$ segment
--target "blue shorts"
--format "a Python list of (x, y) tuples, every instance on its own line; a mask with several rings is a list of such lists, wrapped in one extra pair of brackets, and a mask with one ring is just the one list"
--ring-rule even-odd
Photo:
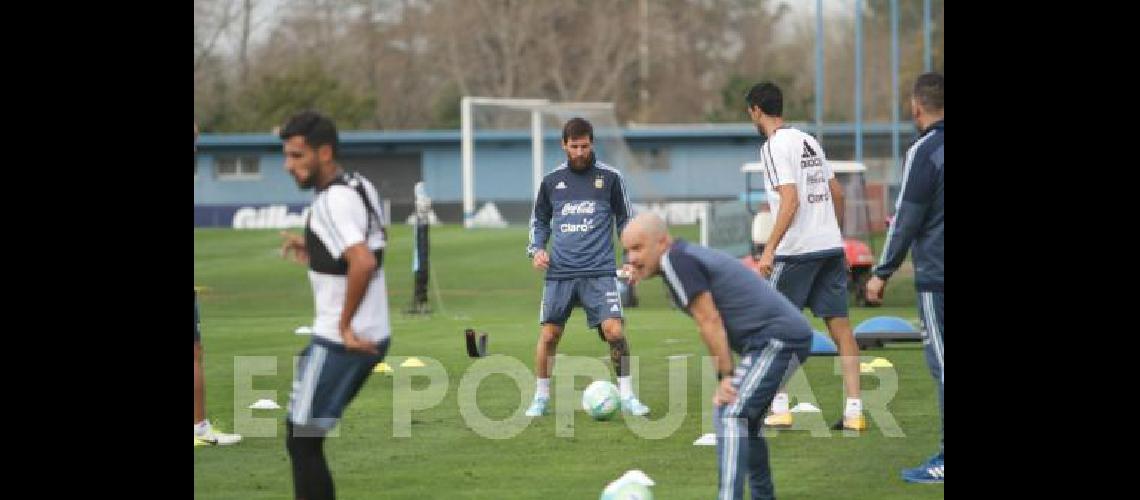
[(848, 274), (844, 256), (840, 254), (808, 259), (791, 259), (785, 260), (777, 256), (770, 279), (772, 284), (799, 309), (810, 307), (815, 316), (820, 318), (841, 317), (848, 317), (848, 301), (847, 290)]
[(367, 380), (376, 364), (382, 361), (388, 349), (390, 339), (384, 339), (377, 344), (378, 356), (348, 352), (343, 345), (314, 336), (309, 344), (299, 353), (300, 358), (294, 373), (293, 386), (286, 417), (294, 426), (313, 427), (328, 431), (335, 427), (344, 410)]
[(579, 305), (586, 311), (588, 327), (592, 329), (598, 327), (605, 318), (623, 318), (617, 279), (611, 275), (601, 277), (575, 278), (560, 280), (546, 280), (543, 293), (543, 298), (540, 308), (540, 324), (555, 324), (561, 326), (567, 322), (574, 306)]

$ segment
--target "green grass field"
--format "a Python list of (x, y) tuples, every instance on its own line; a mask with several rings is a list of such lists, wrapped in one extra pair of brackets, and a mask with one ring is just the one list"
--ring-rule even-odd
[[(410, 229), (394, 225), (385, 265), (394, 334), (388, 360), (397, 369), (393, 376), (374, 374), (347, 410), (336, 437), (326, 440), (326, 450), (340, 499), (503, 498), (597, 499), (604, 485), (629, 469), (641, 469), (658, 483), (652, 490), (657, 500), (711, 498), (716, 494), (716, 448), (691, 444), (704, 433), (702, 409), (709, 408), (700, 378), (706, 353), (691, 319), (668, 306), (660, 278), (638, 286), (642, 306), (627, 310), (627, 334), (633, 354), (639, 358), (636, 382), (640, 399), (652, 408), (651, 420), (681, 415), (677, 430), (658, 439), (639, 438), (623, 418), (597, 423), (579, 410), (565, 423), (554, 415), (534, 419), (514, 437), (494, 440), (475, 430), (461, 414), (459, 386), (472, 362), (462, 346), (462, 330), (468, 326), (491, 333), (490, 352), (518, 359), (527, 370), (513, 370), (526, 382), (522, 389), (505, 373), (487, 376), (475, 392), (478, 409), (490, 419), (503, 420), (523, 411), (533, 391), (533, 359), (542, 279), (525, 258), (525, 228), (467, 231), (453, 226), (432, 228), (432, 268), (444, 303), (431, 296), (436, 313), (428, 320), (398, 314), (410, 301), (412, 290)], [(206, 375), (207, 414), (224, 431), (246, 432), (244, 442), (232, 447), (195, 447), (195, 494), (197, 498), (292, 498), (291, 472), (284, 446), (283, 410), (246, 410), (255, 398), (270, 397), (285, 408), (291, 386), (293, 357), (309, 340), (292, 332), (312, 319), (311, 293), (305, 270), (277, 257), (277, 231), (195, 230), (195, 285), (207, 287), (200, 296)], [(768, 439), (777, 493), (783, 499), (855, 498), (882, 499), (943, 498), (944, 486), (904, 484), (898, 472), (921, 462), (938, 447), (938, 416), (934, 387), (918, 343), (865, 352), (864, 356), (886, 356), (894, 365), (898, 390), (889, 401), (870, 394), (880, 389), (879, 376), (868, 374), (862, 380), (868, 407), (878, 398), (902, 432), (886, 434), (872, 414), (870, 430), (855, 438), (831, 430), (828, 437), (814, 437), (810, 431), (783, 431)], [(571, 317), (558, 352), (568, 355), (555, 366), (554, 387), (561, 373), (608, 354), (608, 349), (586, 325), (580, 308)], [(832, 357), (816, 357), (805, 365), (806, 378), (825, 422), (835, 422), (842, 410), (841, 380)], [(411, 437), (395, 437), (394, 415), (428, 385), (424, 372), (446, 370), (447, 390), (438, 406), (411, 412)], [(852, 310), (852, 324), (882, 313), (915, 319), (913, 281), (902, 271), (888, 289), (884, 308)], [(669, 401), (669, 356), (688, 354), (683, 403)], [(266, 356), (277, 372), (235, 381), (235, 361), (244, 356)], [(249, 412), (276, 437), (257, 437), (236, 424)], [(429, 368), (398, 368), (409, 355), (422, 358)], [(572, 385), (579, 392), (590, 382), (589, 376), (575, 376)], [(696, 228), (686, 227), (674, 232), (695, 241)], [(812, 318), (813, 327), (823, 330), (822, 321)], [(269, 393), (249, 396), (248, 388)], [(578, 397), (567, 401), (578, 410)]]

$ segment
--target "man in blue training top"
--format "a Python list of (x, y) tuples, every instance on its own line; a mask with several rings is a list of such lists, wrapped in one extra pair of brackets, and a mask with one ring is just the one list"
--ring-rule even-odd
[(904, 261), (907, 251), (913, 246), (912, 254), (919, 315), (922, 319), (926, 359), (937, 390), (942, 430), (939, 451), (920, 466), (902, 471), (903, 480), (914, 483), (944, 483), (944, 179), (944, 76), (933, 72), (920, 75), (915, 83), (911, 99), (912, 116), (920, 136), (906, 153), (901, 190), (897, 200), (895, 217), (888, 233), (881, 259), (867, 285), (866, 295), (869, 302), (881, 303), (884, 288), (888, 280)]
[[(660, 217), (647, 212), (634, 218), (621, 234), (625, 252), (638, 280), (662, 274), (674, 303), (696, 321), (702, 339), (715, 361), (719, 382), (713, 401), (719, 467), (718, 500), (742, 499), (746, 476), (754, 499), (775, 499), (766, 443), (760, 431), (763, 417), (783, 380), (806, 360), (810, 352), (812, 329), (798, 308), (771, 284), (726, 253), (672, 238)], [(730, 350), (739, 354), (741, 360), (734, 366)]]
[[(563, 126), (562, 145), (568, 160), (544, 177), (537, 195), (530, 223), (528, 254), (535, 268), (546, 272), (540, 316), (541, 333), (536, 350), (537, 389), (532, 403), (526, 412), (527, 416), (546, 415), (550, 394), (549, 378), (553, 368), (553, 357), (567, 321), (575, 305), (581, 305), (586, 312), (588, 328), (598, 329), (600, 335), (610, 346), (610, 355), (618, 378), (622, 410), (633, 415), (646, 415), (650, 410), (634, 396), (629, 370), (629, 346), (623, 334), (623, 318), (617, 282), (613, 238), (613, 230), (622, 231), (630, 217), (630, 204), (621, 174), (614, 168), (596, 159), (592, 148), (594, 139), (592, 125), (583, 118), (572, 118)], [(546, 244), (553, 234), (551, 253), (546, 253)]]

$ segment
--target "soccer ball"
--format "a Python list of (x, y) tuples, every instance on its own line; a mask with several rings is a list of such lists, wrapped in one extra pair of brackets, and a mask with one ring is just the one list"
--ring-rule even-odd
[(596, 420), (606, 420), (614, 416), (618, 411), (620, 407), (620, 398), (618, 388), (611, 382), (602, 380), (598, 380), (591, 383), (585, 390), (583, 394), (582, 401), (583, 408), (590, 416)]

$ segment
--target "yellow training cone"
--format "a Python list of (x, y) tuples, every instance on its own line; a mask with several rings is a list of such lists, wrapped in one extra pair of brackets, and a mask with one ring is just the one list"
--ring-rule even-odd
[(380, 373), (389, 374), (393, 372), (393, 369), (385, 362), (379, 362), (375, 367), (373, 371), (375, 373)]
[(889, 360), (880, 357), (876, 358), (869, 363), (870, 366), (874, 368), (889, 368), (894, 366)]

